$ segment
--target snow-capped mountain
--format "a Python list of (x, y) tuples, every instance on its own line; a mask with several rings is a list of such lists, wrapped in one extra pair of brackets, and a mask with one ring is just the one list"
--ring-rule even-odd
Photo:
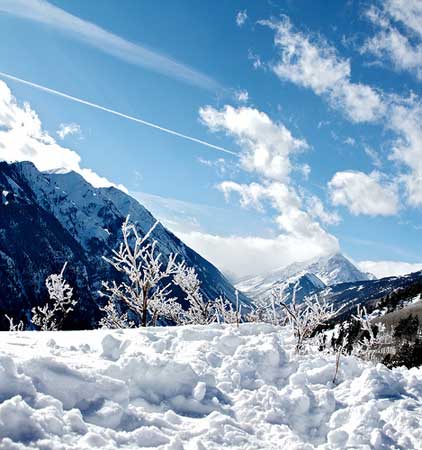
[[(63, 174), (39, 172), (31, 162), (9, 164), (0, 162), (0, 329), (5, 327), (4, 314), (23, 317), (28, 315), (32, 306), (44, 303), (46, 299), (45, 278), (51, 273), (58, 273), (67, 260), (66, 277), (74, 287), (75, 296), (79, 298), (78, 310), (73, 313), (71, 326), (81, 328), (94, 326), (99, 316), (98, 291), (102, 280), (115, 279), (117, 273), (101, 258), (116, 248), (121, 238), (120, 226), (128, 214), (141, 233), (146, 233), (157, 220), (137, 200), (115, 188), (94, 188), (79, 175), (73, 172)], [(218, 270), (159, 223), (151, 236), (158, 241), (158, 250), (163, 254), (164, 262), (170, 253), (176, 253), (190, 266), (194, 266), (202, 283), (203, 293), (208, 298), (213, 299), (223, 294), (232, 301), (235, 297), (234, 288)], [(242, 296), (240, 301), (247, 302), (247, 298)]]
[(245, 293), (252, 298), (267, 298), (270, 294), (272, 289), (277, 288), (281, 288), (283, 292), (291, 293), (294, 285), (298, 282), (297, 292), (299, 296), (298, 299), (329, 286), (341, 283), (347, 283), (365, 280), (369, 280), (370, 276), (356, 268), (348, 259), (341, 254), (336, 254), (304, 262), (294, 263), (284, 268), (275, 270), (267, 275), (248, 278), (243, 280), (236, 284), (236, 288)]
[[(307, 263), (300, 263), (291, 265), (280, 271), (275, 271), (266, 277), (256, 277), (237, 283), (236, 288), (245, 293), (252, 299), (267, 302), (271, 301), (271, 291), (275, 288), (280, 289), (283, 296), (287, 301), (292, 298), (293, 290), (296, 285), (296, 298), (299, 303), (304, 297), (317, 293), (343, 310), (338, 318), (342, 320), (355, 313), (358, 304), (364, 305), (371, 309), (383, 298), (393, 292), (402, 290), (414, 285), (422, 285), (422, 271), (401, 276), (397, 276), (375, 279), (368, 274), (361, 272), (349, 261), (344, 256), (338, 254)], [(334, 280), (351, 280), (345, 282), (333, 283), (328, 285), (321, 280), (329, 281)]]

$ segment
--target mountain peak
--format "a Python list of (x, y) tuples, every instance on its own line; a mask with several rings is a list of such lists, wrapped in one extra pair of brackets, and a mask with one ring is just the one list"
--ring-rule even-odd
[[(347, 283), (371, 279), (368, 275), (354, 266), (350, 260), (340, 253), (333, 254), (313, 259), (303, 262), (299, 262), (291, 264), (281, 269), (277, 269), (264, 276), (258, 276), (243, 280), (235, 286), (240, 290), (254, 298), (268, 295), (274, 287), (289, 286), (299, 280), (300, 285), (304, 284), (307, 287), (302, 289), (305, 295), (318, 291), (326, 287), (342, 283)], [(302, 279), (305, 275), (307, 280)]]

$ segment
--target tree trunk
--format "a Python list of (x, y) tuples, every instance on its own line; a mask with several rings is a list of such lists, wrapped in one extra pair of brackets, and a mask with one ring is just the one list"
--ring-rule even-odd
[(142, 318), (142, 327), (147, 327), (147, 291), (144, 287), (143, 291), (143, 295)]

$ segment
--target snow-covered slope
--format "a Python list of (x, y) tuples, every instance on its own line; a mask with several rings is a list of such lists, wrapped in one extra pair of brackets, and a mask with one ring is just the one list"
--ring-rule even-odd
[(380, 279), (349, 283), (342, 283), (328, 287), (321, 291), (321, 295), (325, 297), (330, 301), (339, 306), (343, 306), (342, 313), (339, 319), (343, 319), (351, 314), (356, 312), (356, 307), (359, 303), (368, 306), (370, 310), (376, 303), (384, 297), (396, 291), (397, 292), (415, 285), (422, 285), (422, 271), (401, 276), (393, 277), (388, 277)]
[(294, 291), (296, 290), (296, 300), (301, 301), (305, 297), (323, 290), (326, 286), (318, 277), (311, 273), (305, 272), (299, 272), (299, 273), (291, 276), (286, 279), (279, 280), (267, 279), (255, 284), (251, 280), (237, 284), (236, 288), (245, 293), (252, 299), (270, 303), (273, 290), (274, 288), (281, 292), (283, 298), (287, 301), (291, 300)]
[(156, 448), (164, 450), (214, 450), (345, 449), (422, 449), (422, 369), (395, 369), (391, 371), (380, 365), (375, 366), (352, 357), (342, 357), (337, 381), (333, 383), (335, 357), (316, 352), (298, 357), (293, 351), (292, 337), (289, 331), (262, 324), (245, 324), (238, 328), (230, 326), (187, 327), (116, 331), (2, 333), (0, 360), (0, 450), (44, 449), (135, 449)]
[[(102, 258), (116, 248), (121, 238), (120, 226), (128, 214), (141, 232), (146, 233), (155, 222), (155, 218), (135, 199), (115, 188), (94, 188), (79, 175), (73, 172), (61, 174), (39, 172), (31, 162), (9, 164), (0, 162), (0, 191), (3, 199), (0, 203), (0, 329), (6, 327), (4, 313), (14, 316), (27, 316), (31, 306), (45, 302), (46, 293), (44, 282), (47, 275), (59, 272), (64, 262), (68, 261), (66, 276), (74, 287), (76, 296), (80, 301), (69, 325), (73, 328), (94, 327), (98, 317), (98, 291), (102, 281), (115, 278), (116, 274)], [(202, 283), (204, 295), (212, 300), (222, 294), (234, 301), (235, 295), (233, 287), (218, 269), (187, 246), (159, 223), (152, 235), (158, 242), (158, 250), (162, 253), (164, 262), (170, 253), (176, 253), (190, 266), (194, 266)], [(248, 302), (244, 296), (241, 301)]]
[(347, 283), (370, 279), (369, 275), (362, 272), (358, 269), (346, 258), (341, 254), (335, 254), (329, 256), (310, 260), (306, 262), (296, 263), (290, 265), (284, 268), (275, 270), (267, 275), (261, 276), (257, 276), (245, 279), (236, 284), (237, 289), (253, 298), (257, 298), (268, 297), (272, 289), (276, 287), (280, 287), (284, 290), (291, 292), (290, 287), (294, 286), (297, 280), (304, 276), (307, 278), (300, 286), (302, 296), (308, 295), (324, 287), (341, 283)]

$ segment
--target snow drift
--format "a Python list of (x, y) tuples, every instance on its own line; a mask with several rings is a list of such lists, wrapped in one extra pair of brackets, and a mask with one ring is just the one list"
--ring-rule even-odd
[(422, 369), (396, 369), (391, 371), (381, 365), (375, 366), (352, 357), (342, 357), (338, 380), (333, 384), (336, 357), (316, 352), (299, 356), (293, 353), (294, 344), (290, 331), (263, 324), (243, 324), (239, 328), (214, 324), (206, 327), (196, 326), (153, 329), (2, 333), (2, 351), (0, 358), (0, 449), (72, 449), (159, 448), (164, 450), (243, 449), (279, 449), (392, 448), (421, 449), (422, 443)]

